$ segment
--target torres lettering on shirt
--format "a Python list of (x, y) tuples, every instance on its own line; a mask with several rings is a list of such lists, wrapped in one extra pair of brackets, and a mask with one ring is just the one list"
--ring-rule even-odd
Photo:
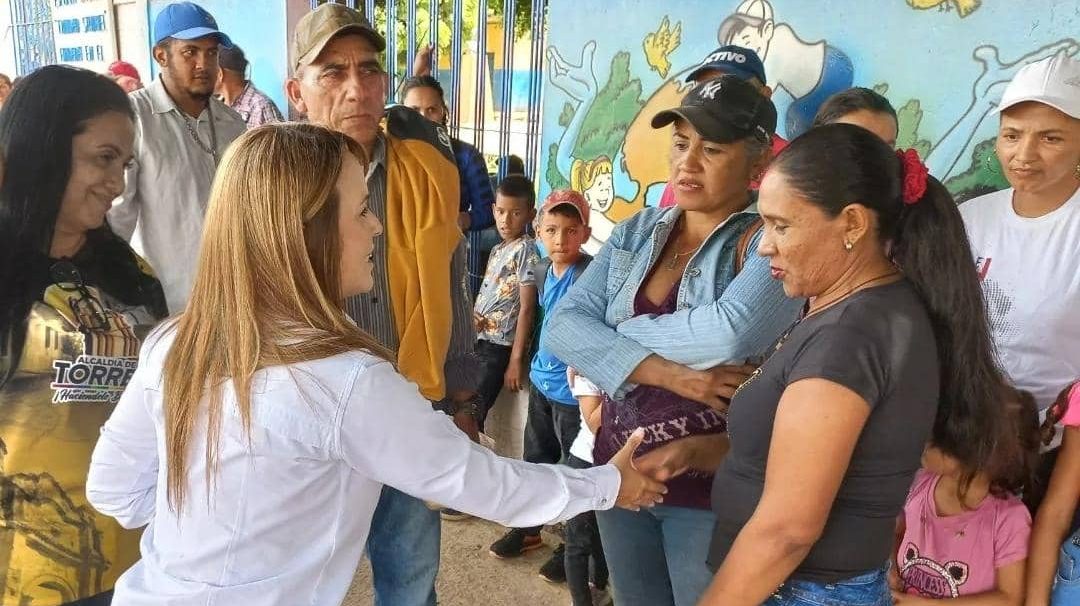
[(203, 223), (217, 162), (231, 143), (247, 129), (246, 124), (236, 112), (215, 98), (211, 98), (206, 109), (197, 117), (187, 116), (176, 106), (159, 77), (148, 86), (129, 95), (135, 115), (135, 131), (134, 160), (127, 172), (125, 192), (108, 214), (109, 222), (114, 232), (127, 240), (154, 268), (164, 289), (169, 310), (177, 313), (184, 309), (194, 280)]
[[(127, 245), (111, 234), (106, 241), (94, 234), (73, 258), (47, 260), (51, 266), (70, 262), (83, 286), (43, 279), (32, 287), (37, 295), (25, 321), (25, 339), (18, 359), (0, 346), (0, 491), (4, 496), (4, 540), (0, 542), (0, 583), (5, 587), (5, 603), (54, 605), (99, 595), (112, 589), (118, 576), (139, 558), (139, 532), (123, 530), (115, 521), (90, 509), (84, 490), (92, 452), (100, 432), (135, 372), (141, 336), (166, 314), (164, 294), (147, 266), (134, 257)], [(96, 279), (106, 271), (104, 283)]]
[[(460, 390), (475, 391), (478, 378), (476, 364), (473, 354), (475, 343), (475, 330), (472, 318), (472, 308), (466, 288), (466, 244), (462, 238), (450, 259), (450, 291), (448, 300), (453, 318), (449, 346), (445, 362), (446, 394)], [(373, 285), (371, 292), (347, 298), (345, 302), (346, 311), (349, 317), (386, 347), (396, 352), (399, 347), (399, 338), (390, 301), (390, 286), (387, 268), (387, 250), (389, 241), (396, 234), (387, 233), (375, 239)], [(387, 214), (387, 148), (384, 134), (380, 133), (373, 148), (367, 179), (369, 191), (368, 207), (381, 221)]]
[(987, 303), (993, 337), (1002, 365), (1017, 388), (1030, 391), (1042, 412), (1051, 405), (1061, 389), (1080, 376), (1080, 267), (1080, 190), (1057, 209), (1041, 217), (1027, 218), (1017, 215), (1012, 206), (1013, 192), (1011, 188), (970, 200), (959, 207), (967, 232)]

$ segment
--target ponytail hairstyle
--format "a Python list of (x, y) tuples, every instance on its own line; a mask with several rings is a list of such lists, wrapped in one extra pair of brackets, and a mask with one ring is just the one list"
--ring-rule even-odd
[(1006, 382), (997, 364), (984, 299), (961, 216), (949, 192), (937, 179), (926, 175), (923, 165), (913, 166), (914, 151), (905, 152), (902, 158), (875, 134), (852, 124), (829, 124), (811, 130), (794, 140), (775, 160), (771, 169), (781, 172), (790, 186), (833, 218), (851, 203), (861, 203), (876, 214), (880, 244), (921, 297), (935, 333), (940, 367), (940, 394), (932, 441), (941, 451), (959, 461), (968, 472), (961, 479), (960, 486), (967, 486), (977, 472), (991, 468), (993, 453), (1010, 432), (1002, 409)]
[(1048, 445), (1053, 441), (1056, 431), (1056, 426), (1065, 416), (1070, 404), (1070, 397), (1074, 390), (1080, 390), (1080, 378), (1067, 386), (1061, 391), (1053, 403), (1047, 410), (1045, 419), (1040, 429), (1040, 435), (1043, 445)]

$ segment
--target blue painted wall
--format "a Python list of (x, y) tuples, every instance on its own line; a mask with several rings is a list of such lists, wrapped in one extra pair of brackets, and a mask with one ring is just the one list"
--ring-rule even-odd
[[(932, 171), (958, 196), (1004, 185), (995, 159), (987, 155), (998, 124), (993, 111), (1006, 83), (1021, 66), (1060, 52), (1075, 55), (1080, 48), (1080, 3), (1055, 0), (840, 0), (689, 0), (663, 3), (646, 0), (551, 0), (544, 98), (540, 182), (541, 193), (576, 182), (590, 162), (610, 161), (614, 196), (601, 184), (590, 194), (598, 211), (593, 233), (609, 231), (611, 224), (656, 201), (667, 177), (667, 132), (657, 139), (646, 122), (655, 112), (678, 103), (687, 71), (718, 46), (729, 41), (756, 49), (763, 57), (780, 118), (779, 132), (789, 137), (797, 135), (829, 93), (853, 85), (879, 89), (900, 112), (900, 146), (918, 148)], [(593, 16), (604, 15), (601, 26)]]
[[(286, 3), (280, 0), (199, 0), (198, 4), (211, 13), (217, 21), (220, 29), (242, 48), (249, 62), (249, 77), (257, 87), (272, 99), (284, 115), (288, 115), (288, 102), (283, 87), (288, 74), (287, 58), (289, 45), (287, 36)], [(169, 4), (170, 0), (151, 0), (149, 4), (149, 30), (152, 37), (154, 19), (163, 7)]]

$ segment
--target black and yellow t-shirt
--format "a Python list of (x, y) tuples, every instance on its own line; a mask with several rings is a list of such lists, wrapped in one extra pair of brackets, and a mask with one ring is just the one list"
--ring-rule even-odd
[[(159, 304), (160, 285), (149, 303), (125, 305), (96, 287), (65, 283), (47, 285), (41, 298), (33, 303), (25, 323), (25, 336), (17, 363), (6, 380), (0, 376), (0, 572), (3, 589), (0, 604), (59, 605), (111, 590), (118, 576), (137, 560), (140, 531), (124, 531), (115, 521), (95, 512), (84, 497), (89, 464), (101, 427), (112, 412), (136, 366), (141, 336), (164, 314), (164, 306)], [(156, 283), (150, 273), (144, 276)]]

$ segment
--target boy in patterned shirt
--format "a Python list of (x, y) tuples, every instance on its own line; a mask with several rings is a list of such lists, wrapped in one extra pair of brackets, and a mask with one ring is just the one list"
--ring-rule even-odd
[(479, 428), (483, 432), (485, 419), (504, 385), (512, 391), (521, 390), (528, 363), (528, 342), (536, 310), (537, 298), (532, 269), (539, 259), (534, 239), (526, 233), (526, 227), (534, 218), (535, 195), (533, 183), (523, 175), (509, 175), (498, 185), (494, 210), (496, 227), (503, 241), (492, 249), (483, 281), (474, 306), (474, 316), (478, 338), (476, 349), (481, 375), (478, 390), (482, 406), (478, 413)]

